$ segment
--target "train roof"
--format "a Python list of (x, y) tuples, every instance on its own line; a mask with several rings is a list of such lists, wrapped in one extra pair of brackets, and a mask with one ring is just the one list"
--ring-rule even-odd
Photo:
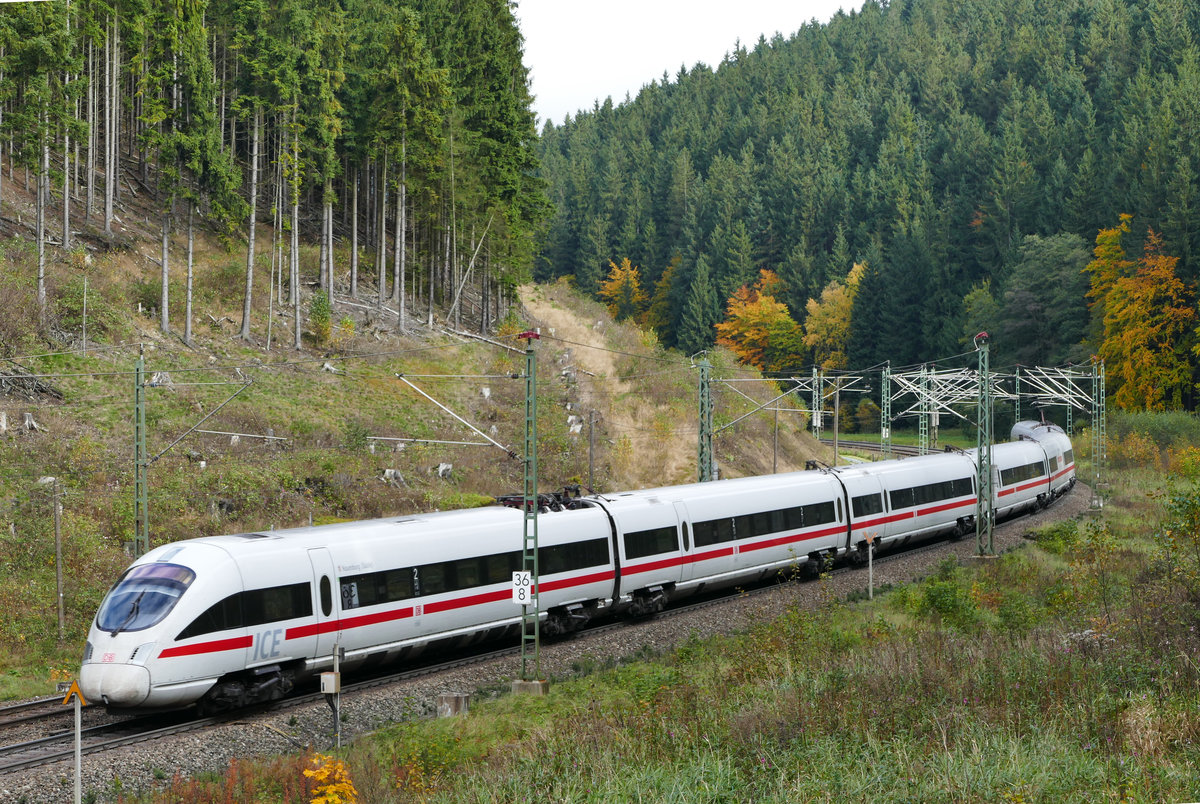
[(281, 543), (293, 548), (302, 549), (325, 547), (336, 541), (351, 539), (359, 541), (393, 540), (411, 534), (429, 533), (422, 525), (435, 525), (439, 534), (450, 535), (457, 531), (509, 525), (520, 522), (522, 515), (519, 510), (497, 505), (478, 508), (416, 514), (283, 529), (200, 537), (161, 545), (143, 556), (143, 563), (167, 560), (171, 552), (190, 545), (212, 545), (243, 556), (249, 553), (277, 551)]
[(793, 472), (722, 479), (721, 480), (590, 495), (584, 499), (600, 503), (649, 502), (684, 500), (750, 490), (778, 487), (794, 487), (798, 484), (819, 484), (826, 482), (827, 476), (823, 471), (795, 471)]

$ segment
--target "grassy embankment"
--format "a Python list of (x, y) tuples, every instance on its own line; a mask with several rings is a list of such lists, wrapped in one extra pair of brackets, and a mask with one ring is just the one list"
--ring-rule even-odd
[[(735, 639), (695, 640), (670, 655), (615, 667), (580, 667), (578, 679), (557, 681), (548, 698), (508, 697), (475, 706), (468, 717), (395, 726), (343, 751), (339, 759), (295, 755), (267, 763), (240, 763), (223, 778), (176, 781), (156, 802), (309, 801), (316, 784), (304, 769), (344, 770), (364, 802), (619, 801), (1194, 801), (1200, 794), (1200, 714), (1196, 707), (1200, 652), (1196, 607), (1200, 529), (1200, 430), (1195, 419), (1180, 415), (1116, 418), (1112, 424), (1112, 487), (1104, 513), (1044, 529), (1031, 546), (984, 563), (944, 564), (930, 577), (868, 602), (832, 602), (818, 611), (791, 610)], [(1086, 462), (1086, 436), (1077, 451)]]

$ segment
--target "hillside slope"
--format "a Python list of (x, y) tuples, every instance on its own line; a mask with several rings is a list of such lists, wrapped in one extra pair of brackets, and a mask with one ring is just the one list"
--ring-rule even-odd
[[(604, 310), (562, 285), (526, 288), (509, 318), (512, 328), (487, 340), (415, 325), (400, 338), (369, 309), (337, 300), (332, 316), (341, 326), (327, 345), (318, 346), (307, 331), (303, 350), (266, 346), (264, 325), (249, 343), (238, 338), (230, 316), (238, 259), (219, 249), (206, 249), (198, 258), (194, 343), (186, 348), (175, 331), (163, 335), (154, 319), (139, 313), (140, 288), (154, 285), (135, 250), (99, 255), (90, 267), (88, 344), (84, 352), (80, 318), (60, 316), (50, 342), (27, 333), (18, 341), (4, 341), (0, 405), (7, 425), (0, 437), (0, 548), (0, 606), (12, 614), (0, 623), (0, 698), (48, 692), (52, 673), (76, 664), (86, 629), (101, 596), (124, 565), (133, 536), (134, 368), (139, 352), (144, 352), (150, 537), (152, 544), (209, 534), (274, 529), (330, 520), (364, 518), (483, 504), (498, 494), (521, 492), (522, 449), (524, 396), (522, 344), (511, 335), (531, 325), (544, 327), (539, 350), (539, 449), (542, 490), (589, 481), (589, 438), (577, 417), (596, 411), (591, 473), (598, 491), (694, 480), (696, 441), (696, 375), (686, 358), (664, 351), (630, 325), (612, 323)], [(765, 413), (738, 425), (717, 441), (722, 467), (730, 475), (771, 471), (771, 427)], [(61, 485), (65, 619), (61, 639), (56, 622), (54, 536), (50, 487), (37, 481), (53, 475)], [(807, 455), (797, 415), (780, 434), (780, 469), (800, 466)], [(73, 266), (58, 262), (49, 271), (59, 309), (83, 287)], [(8, 277), (23, 277), (28, 241), (6, 240), (0, 247), (18, 269)], [(744, 399), (717, 392), (719, 418), (730, 419), (750, 409)], [(31, 309), (29, 282), (4, 285), (13, 311)], [(276, 333), (290, 331), (289, 311), (276, 308), (271, 316)], [(716, 354), (719, 371), (742, 375), (727, 355)], [(267, 289), (265, 276), (255, 315), (265, 322)], [(485, 442), (456, 415), (505, 448)], [(28, 413), (40, 429), (22, 427)]]

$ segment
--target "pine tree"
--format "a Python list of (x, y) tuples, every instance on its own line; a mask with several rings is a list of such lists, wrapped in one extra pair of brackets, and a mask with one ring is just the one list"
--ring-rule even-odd
[(707, 259), (702, 254), (697, 260), (680, 323), (677, 341), (681, 351), (688, 354), (693, 354), (709, 349), (713, 345), (715, 337), (714, 325), (721, 319), (717, 296), (710, 277)]
[(647, 298), (641, 287), (639, 270), (626, 256), (619, 265), (611, 261), (609, 275), (599, 288), (599, 296), (604, 299), (612, 316), (619, 321), (636, 316), (645, 305)]

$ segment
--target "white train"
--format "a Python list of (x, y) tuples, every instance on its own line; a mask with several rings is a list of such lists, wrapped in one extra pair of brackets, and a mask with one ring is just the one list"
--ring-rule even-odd
[[(411, 658), (433, 645), (450, 646), (519, 633), (521, 609), (511, 601), (512, 572), (520, 569), (524, 517), (519, 509), (498, 506), (323, 526), (193, 539), (159, 546), (131, 565), (107, 594), (90, 629), (79, 679), (84, 697), (116, 709), (166, 709), (196, 704), (210, 712), (283, 696), (300, 680), (331, 667), (335, 649), (345, 649), (345, 670)], [(974, 528), (976, 463), (972, 452), (950, 452), (916, 458), (578, 498), (569, 509), (539, 513), (540, 610), (546, 634), (570, 632), (601, 612), (646, 614), (697, 591), (753, 582), (789, 568), (816, 569), (827, 559), (865, 557), (865, 536), (872, 533), (882, 547), (937, 533), (965, 533)], [(995, 510), (1001, 514), (1045, 504), (1072, 485), (1075, 475), (1070, 441), (1058, 428), (1026, 421), (1013, 430), (1022, 439), (993, 447)]]

